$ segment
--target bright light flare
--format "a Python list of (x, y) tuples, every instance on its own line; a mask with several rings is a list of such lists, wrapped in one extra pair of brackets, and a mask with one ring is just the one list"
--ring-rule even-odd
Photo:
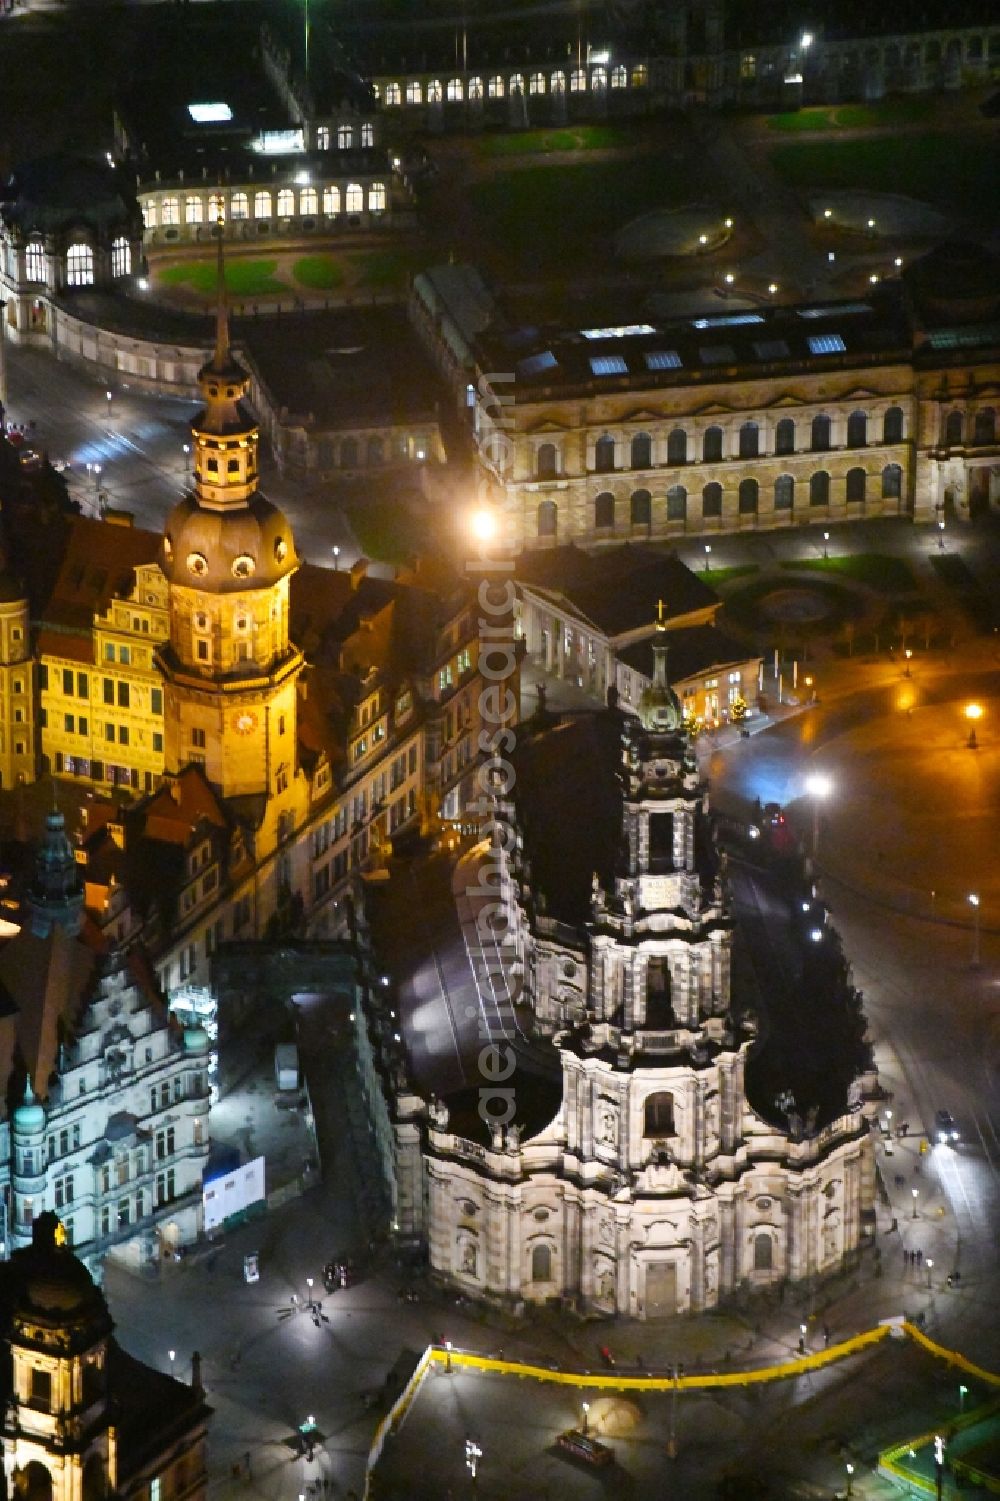
[(964, 709), (964, 714), (967, 719), (971, 721), (979, 721), (983, 716), (983, 709), (981, 705), (977, 703), (968, 703)]
[(805, 785), (806, 792), (811, 796), (817, 798), (825, 798), (832, 792), (833, 784), (831, 778), (823, 774), (811, 774), (806, 780)]
[(477, 541), (484, 544), (493, 541), (497, 534), (497, 518), (492, 510), (485, 508), (481, 508), (473, 512), (470, 523), (472, 534)]

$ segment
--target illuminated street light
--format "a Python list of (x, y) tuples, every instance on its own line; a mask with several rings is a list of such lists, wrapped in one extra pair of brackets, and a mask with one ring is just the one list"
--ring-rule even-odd
[(824, 219), (827, 220), (831, 219), (833, 215), (833, 210), (827, 207), (824, 211)]
[(727, 230), (731, 230), (733, 227), (733, 220), (731, 217), (727, 217), (724, 221), (724, 226)]
[(773, 282), (769, 284), (768, 290), (771, 295), (773, 295), (777, 293), (779, 289), (777, 284)]
[(582, 1433), (587, 1434), (589, 1430), (589, 1414), (590, 1406), (589, 1402), (585, 1401), (582, 1404)]
[(967, 748), (975, 750), (979, 748), (976, 731), (976, 725), (983, 715), (983, 709), (981, 705), (973, 702), (966, 705), (963, 712), (970, 725), (969, 733), (967, 741)]
[(829, 555), (828, 552), (828, 544), (830, 535), (828, 531), (823, 531), (823, 538), (824, 545), (823, 550), (823, 558), (827, 559)]
[(704, 233), (699, 236), (699, 242), (702, 246), (707, 245), (708, 241), (708, 236)]
[(113, 411), (113, 393), (110, 389), (106, 390), (107, 410), (109, 423), (112, 419)]
[(445, 1340), (446, 1358), (446, 1371), (451, 1374), (452, 1368), (452, 1340)]
[(910, 663), (913, 653), (911, 648), (906, 648), (904, 653), (906, 664), (904, 671), (904, 677), (911, 677)]
[(168, 1349), (168, 1357), (170, 1364), (170, 1373), (173, 1377), (174, 1368), (174, 1364), (176, 1356), (176, 1351), (173, 1349)]
[(869, 280), (872, 285), (877, 284), (879, 278), (877, 273), (870, 273)]
[(912, 1218), (917, 1220), (917, 1205), (920, 1192), (918, 1188), (914, 1188), (911, 1190), (912, 1196)]
[(339, 561), (340, 549), (339, 545), (333, 545), (332, 550), (334, 561), (334, 567), (335, 571), (339, 571)]
[(836, 255), (834, 251), (828, 251), (828, 262), (832, 264), (836, 261)]
[(970, 893), (967, 899), (973, 910), (973, 952), (971, 964), (974, 969), (980, 965), (980, 897), (978, 893)]
[(832, 780), (824, 774), (813, 774), (807, 778), (805, 785), (806, 792), (813, 799), (812, 857), (815, 861), (818, 852), (820, 807), (823, 800), (829, 796), (832, 790)]
[(731, 285), (735, 282), (735, 277), (733, 273), (730, 272), (725, 274), (725, 281), (727, 285)]
[(855, 1468), (852, 1462), (846, 1462), (847, 1486), (847, 1498), (853, 1497), (853, 1477)]
[(965, 1384), (960, 1384), (959, 1387), (960, 1409), (960, 1413), (964, 1411), (964, 1402), (965, 1398), (968, 1394), (968, 1388)]
[(497, 521), (494, 512), (490, 509), (483, 507), (472, 514), (471, 527), (473, 535), (477, 541), (483, 544), (487, 544), (495, 538), (497, 530)]
[(800, 1355), (806, 1354), (806, 1348), (805, 1344), (807, 1331), (807, 1326), (804, 1322), (800, 1324), (799, 1351)]
[(894, 258), (894, 264), (896, 268), (901, 268), (903, 265), (903, 259), (900, 255)]
[(944, 537), (945, 527), (945, 522), (943, 518), (938, 521), (938, 530), (939, 534), (938, 539), (938, 544), (939, 550), (944, 551), (945, 549), (945, 541)]
[(706, 543), (704, 546), (705, 556), (705, 573), (709, 572), (710, 568), (710, 558), (712, 550), (711, 545)]
[(874, 230), (876, 226), (876, 220), (873, 218), (869, 218), (867, 222), (867, 228), (870, 230)]
[(932, 1258), (927, 1257), (925, 1263), (927, 1270), (927, 1286), (928, 1290), (931, 1290), (932, 1284), (931, 1274), (934, 1263)]
[(814, 39), (812, 34), (808, 32), (804, 32), (801, 37), (800, 46), (801, 50), (806, 51), (811, 47)]

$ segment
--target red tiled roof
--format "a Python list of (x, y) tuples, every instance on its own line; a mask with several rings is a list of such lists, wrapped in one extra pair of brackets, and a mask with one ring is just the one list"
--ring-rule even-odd
[(85, 636), (74, 632), (55, 629), (43, 629), (39, 634), (37, 644), (38, 657), (53, 657), (92, 666), (94, 662), (94, 644), (92, 635)]

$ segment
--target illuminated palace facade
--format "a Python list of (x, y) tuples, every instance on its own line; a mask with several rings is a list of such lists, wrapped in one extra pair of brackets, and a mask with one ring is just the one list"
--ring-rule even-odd
[(487, 879), (503, 910), (495, 926), (505, 934), (505, 968), (533, 1019), (534, 1048), (496, 1036), (495, 1061), (479, 1068), (504, 1087), (469, 1089), (424, 1103), (406, 1089), (399, 1062), (386, 1066), (398, 1227), (426, 1235), (432, 1268), (453, 1286), (474, 1296), (511, 1303), (560, 1300), (584, 1310), (639, 1319), (709, 1309), (731, 1292), (821, 1276), (842, 1266), (863, 1243), (874, 1205), (874, 1163), (862, 1082), (871, 1062), (858, 1030), (841, 1055), (816, 1060), (819, 1073), (837, 1071), (836, 1087), (825, 1092), (802, 1074), (753, 1083), (759, 1019), (733, 986), (733, 923), (726, 880), (709, 829), (708, 805), (676, 696), (666, 681), (666, 631), (656, 637), (654, 678), (636, 715), (610, 710), (560, 723), (542, 713), (519, 729), (513, 801), (498, 804), (505, 835), (493, 849), (500, 868)]
[(945, 243), (863, 299), (727, 312), (717, 307), (699, 316), (540, 332), (494, 300), (472, 267), (438, 267), (415, 279), (411, 302), (413, 322), (466, 414), (478, 455), (482, 493), (494, 503), (514, 547), (615, 543), (889, 517), (931, 522), (963, 522), (1000, 508), (1000, 262), (980, 246)]

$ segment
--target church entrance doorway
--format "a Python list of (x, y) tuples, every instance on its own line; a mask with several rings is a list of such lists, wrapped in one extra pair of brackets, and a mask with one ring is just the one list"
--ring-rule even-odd
[(677, 1312), (677, 1269), (674, 1262), (657, 1262), (647, 1265), (645, 1280), (645, 1314), (647, 1318), (674, 1316)]

